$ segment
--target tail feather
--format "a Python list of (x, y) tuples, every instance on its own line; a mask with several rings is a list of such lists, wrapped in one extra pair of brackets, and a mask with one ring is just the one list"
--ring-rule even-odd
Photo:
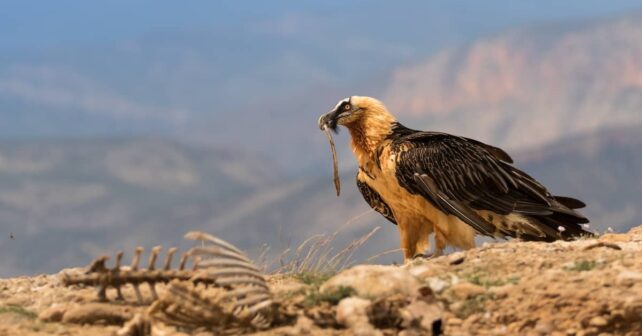
[(574, 198), (563, 196), (554, 196), (554, 199), (558, 202), (567, 207), (571, 209), (578, 209), (586, 207), (586, 204), (580, 200)]
[(581, 237), (594, 237), (593, 233), (585, 230), (582, 224), (588, 223), (588, 219), (584, 217), (579, 218), (575, 216), (564, 213), (557, 212), (552, 215), (546, 216), (529, 216), (533, 221), (554, 230), (557, 234), (547, 237), (551, 241), (558, 239), (569, 240)]

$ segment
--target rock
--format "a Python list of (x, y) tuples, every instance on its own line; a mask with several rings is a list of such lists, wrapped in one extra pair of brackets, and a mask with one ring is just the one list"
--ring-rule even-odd
[[(441, 328), (443, 312), (442, 308), (436, 303), (430, 303), (420, 300), (415, 300), (407, 306), (401, 309), (402, 325), (405, 329), (417, 329), (422, 334), (441, 334)], [(434, 330), (432, 329), (438, 328), (438, 330)]]
[(635, 236), (637, 235), (642, 236), (642, 226), (636, 226), (638, 227), (631, 228), (628, 233), (630, 235)]
[(461, 251), (459, 252), (455, 252), (448, 256), (449, 264), (452, 265), (458, 265), (464, 262), (465, 261), (466, 253), (465, 251)]
[(602, 327), (607, 325), (608, 323), (608, 322), (604, 317), (600, 316), (596, 316), (590, 319), (592, 320), (589, 321), (589, 325), (597, 327)]
[(62, 319), (65, 312), (67, 311), (68, 307), (65, 305), (55, 305), (53, 306), (48, 308), (42, 311), (38, 316), (39, 319), (46, 322), (60, 322)]
[(431, 277), (437, 277), (441, 276), (449, 271), (450, 265), (446, 263), (442, 264), (432, 263), (429, 262), (433, 260), (423, 260), (418, 262), (418, 264), (407, 264), (400, 267), (406, 269), (414, 276), (420, 279), (423, 279)]
[(151, 335), (152, 331), (152, 327), (151, 320), (147, 316), (143, 314), (137, 313), (134, 317), (124, 324), (122, 328), (116, 332), (116, 336), (132, 336), (147, 335)]
[(279, 279), (273, 280), (269, 282), (270, 289), (275, 296), (280, 296), (289, 294), (305, 290), (311, 286), (307, 285), (300, 281), (291, 277), (284, 277)]
[(426, 278), (425, 280), (428, 285), (433, 292), (439, 293), (441, 292), (449, 286), (450, 286), (450, 283), (442, 279), (436, 277)]
[(346, 298), (340, 301), (337, 307), (336, 316), (337, 322), (350, 329), (353, 334), (366, 336), (371, 335), (383, 335), (381, 331), (375, 329), (369, 322), (367, 311), (371, 304), (370, 300), (354, 297)]
[(551, 335), (552, 331), (554, 330), (552, 325), (548, 322), (542, 321), (538, 321), (534, 329), (534, 331), (540, 334), (541, 335)]
[(62, 323), (89, 324), (94, 324), (98, 322), (110, 325), (121, 325), (132, 318), (133, 314), (130, 307), (126, 307), (103, 303), (89, 303), (70, 308), (66, 311), (62, 317)]
[(388, 297), (396, 294), (400, 294), (408, 296), (416, 296), (420, 285), (420, 281), (408, 271), (402, 268), (393, 266), (373, 265), (359, 265), (344, 271), (334, 276), (323, 284), (320, 288), (321, 293), (330, 293), (335, 292), (341, 287), (350, 287), (354, 289), (358, 296), (374, 299)]
[(506, 298), (509, 294), (515, 290), (515, 285), (511, 284), (505, 284), (507, 285), (491, 287), (487, 292), (491, 293), (498, 299)]
[(454, 285), (450, 287), (447, 291), (447, 295), (451, 296), (458, 299), (463, 300), (471, 298), (486, 293), (486, 289), (480, 286), (467, 282), (462, 282)]
[(628, 242), (631, 240), (631, 236), (628, 234), (622, 234), (608, 233), (601, 236), (597, 239), (601, 242), (609, 243)]
[(642, 272), (627, 270), (623, 270), (617, 275), (616, 282), (618, 285), (629, 286), (642, 282)]
[(304, 316), (298, 316), (296, 324), (285, 334), (292, 335), (304, 335), (311, 334), (316, 328), (314, 322), (310, 319)]

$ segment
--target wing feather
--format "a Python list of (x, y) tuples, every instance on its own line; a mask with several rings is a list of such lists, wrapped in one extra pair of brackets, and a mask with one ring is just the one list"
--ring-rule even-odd
[(579, 224), (589, 222), (585, 217), (573, 209), (583, 206), (582, 202), (571, 198), (555, 197), (540, 183), (527, 174), (511, 165), (513, 159), (500, 149), (474, 140), (443, 133), (416, 131), (394, 139), (392, 146), (397, 155), (397, 178), (404, 188), (415, 194), (421, 195), (447, 214), (456, 216), (482, 234), (492, 236), (503, 234), (516, 236), (519, 232), (510, 232), (504, 227), (499, 228), (494, 224), (478, 215), (476, 211), (487, 210), (502, 215), (514, 213), (526, 216), (532, 216), (532, 225), (540, 225), (539, 231), (547, 233), (545, 239), (557, 232), (557, 225), (561, 225), (573, 232), (583, 232)]
[(357, 186), (363, 197), (365, 201), (369, 204), (371, 208), (378, 212), (391, 222), (396, 225), (397, 223), (393, 213), (391, 209), (378, 193), (368, 185), (365, 181), (361, 180), (359, 174), (357, 174), (356, 182)]

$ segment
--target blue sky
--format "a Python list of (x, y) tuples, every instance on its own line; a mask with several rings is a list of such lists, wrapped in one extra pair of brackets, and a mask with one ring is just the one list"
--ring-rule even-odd
[[(270, 139), (282, 140), (284, 147), (297, 145), (277, 135), (292, 124), (311, 126), (319, 113), (348, 93), (379, 96), (389, 83), (391, 72), (402, 66), (424, 61), (435, 52), (500, 32), (508, 28), (580, 20), (642, 10), (642, 0), (605, 1), (601, 0), (439, 1), (332, 0), (324, 1), (220, 1), (112, 0), (108, 1), (62, 0), (50, 1), (0, 1), (0, 137), (121, 136), (148, 134), (220, 142), (235, 142), (239, 128), (246, 131), (245, 146), (260, 148)], [(307, 140), (307, 127), (299, 130)]]
[[(281, 17), (288, 14), (315, 15), (330, 17), (337, 14), (359, 15), (363, 12), (377, 13), (371, 9), (381, 5), (381, 1), (205, 1), (172, 1), (160, 0), (138, 1), (129, 0), (97, 1), (69, 0), (45, 1), (18, 0), (14, 1), (3, 1), (0, 5), (0, 50), (30, 49), (60, 45), (107, 43), (123, 39), (129, 39), (152, 33), (166, 31), (226, 29), (233, 35), (248, 23)], [(422, 2), (412, 1), (396, 2), (397, 11), (386, 14), (413, 17), (418, 12), (426, 11), (426, 20), (450, 20), (461, 26), (468, 26), (473, 30), (486, 27), (512, 25), (533, 22), (606, 15), (642, 7), (642, 1), (623, 0), (615, 1), (581, 0), (559, 1), (550, 0), (506, 1), (442, 1)], [(357, 28), (345, 27), (348, 31)], [(389, 6), (383, 6), (389, 12)]]

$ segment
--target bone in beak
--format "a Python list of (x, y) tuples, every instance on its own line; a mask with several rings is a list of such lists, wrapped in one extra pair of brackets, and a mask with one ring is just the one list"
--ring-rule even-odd
[(333, 164), (333, 179), (336, 192), (337, 196), (341, 195), (340, 194), (340, 180), (338, 170), (338, 163), (335, 145), (333, 139), (330, 129), (326, 124), (321, 125), (321, 122), (325, 115), (319, 119), (320, 127), (324, 132), (329, 142), (332, 154)]

